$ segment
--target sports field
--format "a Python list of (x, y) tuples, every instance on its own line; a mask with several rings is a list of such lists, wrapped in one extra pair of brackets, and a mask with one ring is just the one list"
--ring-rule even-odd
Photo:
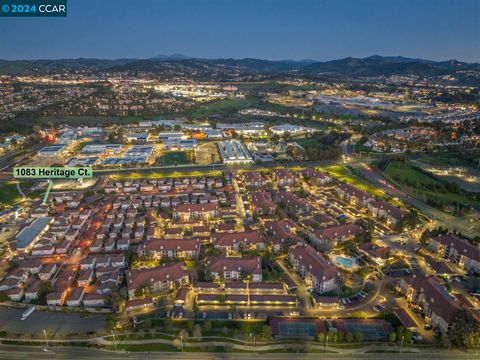
[(191, 151), (169, 151), (164, 153), (156, 159), (156, 164), (158, 165), (162, 165), (166, 166), (184, 164), (191, 164), (193, 159), (193, 155)]

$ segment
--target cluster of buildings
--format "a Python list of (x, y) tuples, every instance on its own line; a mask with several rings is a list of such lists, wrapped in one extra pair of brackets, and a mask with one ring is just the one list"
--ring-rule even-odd
[(463, 144), (476, 144), (479, 139), (477, 134), (464, 134), (458, 137), (455, 126), (451, 127), (450, 131), (439, 131), (434, 128), (422, 126), (411, 126), (406, 128), (390, 129), (371, 134), (363, 146), (377, 152), (383, 152), (402, 153), (407, 150), (424, 151), (430, 151), (449, 146), (457, 146)]
[[(352, 185), (336, 181), (328, 174), (313, 168), (305, 168), (298, 171), (281, 168), (263, 172), (255, 171), (225, 173), (221, 176), (191, 176), (117, 181), (111, 180), (100, 182), (105, 195), (99, 203), (86, 204), (78, 191), (51, 192), (46, 205), (30, 211), (28, 223), (16, 236), (15, 252), (21, 261), (18, 268), (10, 269), (0, 283), (0, 291), (4, 291), (11, 301), (40, 302), (52, 307), (110, 307), (124, 287), (128, 296), (127, 311), (153, 306), (159, 297), (173, 292), (178, 309), (191, 300), (199, 306), (266, 306), (299, 307), (299, 298), (294, 292), (296, 285), (286, 274), (281, 280), (266, 281), (274, 264), (261, 263), (264, 252), (286, 255), (286, 263), (310, 291), (317, 307), (340, 305), (338, 295), (346, 272), (353, 270), (340, 266), (335, 260), (335, 248), (365, 231), (357, 220), (368, 216), (379, 230), (388, 231), (406, 214), (403, 210)], [(404, 278), (398, 285), (409, 301), (423, 308), (430, 321), (442, 329), (447, 329), (452, 320), (453, 310), (444, 313), (445, 304), (452, 304), (451, 309), (461, 309), (461, 303), (442, 292), (435, 279)], [(448, 259), (466, 271), (479, 272), (479, 250), (461, 238), (449, 234), (432, 237), (428, 245), (432, 255)], [(357, 245), (358, 252), (381, 267), (394, 257), (391, 249), (366, 242)], [(84, 149), (85, 153), (103, 154), (116, 153), (120, 148), (91, 146)], [(130, 148), (141, 152), (150, 145), (136, 145)], [(425, 300), (437, 296), (440, 307)], [(127, 252), (134, 255), (135, 262), (127, 264)], [(45, 294), (45, 281), (51, 285)], [(186, 267), (186, 262), (199, 265)]]

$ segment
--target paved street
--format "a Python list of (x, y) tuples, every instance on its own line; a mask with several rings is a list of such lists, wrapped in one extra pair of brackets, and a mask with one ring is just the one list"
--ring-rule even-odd
[(420, 358), (428, 360), (445, 359), (476, 359), (479, 357), (473, 353), (455, 352), (431, 350), (423, 351), (419, 353), (406, 352), (402, 353), (367, 353), (356, 350), (348, 350), (344, 353), (265, 353), (261, 354), (243, 353), (216, 353), (174, 352), (147, 352), (127, 353), (127, 354), (88, 348), (52, 348), (48, 351), (43, 351), (42, 346), (34, 347), (12, 346), (0, 345), (0, 359), (50, 359), (54, 358), (71, 359), (90, 359), (94, 358), (101, 359), (191, 359), (201, 360), (206, 359), (262, 359), (266, 360), (287, 359), (335, 359), (356, 360), (360, 358), (365, 360), (390, 359), (411, 359)]

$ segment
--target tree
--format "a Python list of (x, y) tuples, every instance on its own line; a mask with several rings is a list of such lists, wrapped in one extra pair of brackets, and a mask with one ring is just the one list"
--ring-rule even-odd
[(274, 133), (271, 137), (271, 140), (274, 145), (277, 145), (280, 139), (280, 138), (278, 134)]
[(402, 337), (405, 343), (407, 343), (411, 342), (413, 336), (411, 331), (402, 326), (399, 326), (397, 329), (397, 336), (396, 336), (398, 340), (402, 340)]
[(388, 341), (391, 342), (395, 342), (396, 340), (396, 333), (393, 331), (389, 333), (388, 337)]
[(403, 217), (401, 217), (396, 223), (394, 227), (394, 230), (397, 232), (402, 232), (404, 230), (406, 223), (405, 218)]
[(319, 332), (317, 335), (317, 339), (316, 337), (317, 342), (321, 343), (321, 344), (325, 343), (325, 334), (323, 332)]
[(357, 330), (354, 334), (354, 340), (357, 342), (362, 342), (364, 340), (364, 336), (362, 332), (358, 331)]
[(198, 324), (196, 324), (193, 331), (193, 336), (197, 338), (201, 338), (202, 336), (202, 329), (200, 325)]
[(163, 322), (164, 328), (166, 330), (171, 328), (173, 324), (173, 320), (169, 317), (166, 317)]
[(150, 288), (148, 284), (143, 284), (135, 290), (134, 294), (137, 298), (138, 297), (144, 298), (149, 296), (150, 294)]
[(480, 342), (480, 322), (474, 319), (470, 312), (466, 310), (461, 310), (457, 315), (450, 330), (449, 330), (448, 334), (453, 346), (460, 348), (473, 348), (477, 346)]
[(1, 291), (3, 292), (0, 292), (0, 302), (5, 302), (9, 300), (9, 298), (6, 292), (5, 291)]
[(346, 333), (345, 337), (347, 342), (352, 342), (354, 338), (353, 334), (350, 332), (346, 332)]
[(183, 339), (184, 340), (188, 338), (189, 336), (189, 332), (185, 329), (181, 329), (179, 333), (179, 337)]
[(246, 322), (243, 322), (241, 326), (241, 333), (245, 335), (245, 336), (249, 336), (249, 335), (252, 331), (251, 332), (251, 327), (250, 323)]
[(338, 342), (342, 342), (344, 339), (344, 333), (340, 331), (337, 331), (337, 338)]
[(180, 350), (182, 347), (182, 341), (179, 339), (177, 338), (172, 341), (172, 345), (178, 350)]
[(49, 281), (43, 281), (40, 286), (38, 291), (39, 301), (42, 304), (46, 304), (46, 298), (47, 294), (51, 292), (54, 289)]
[(146, 318), (143, 322), (143, 324), (142, 325), (144, 330), (148, 330), (151, 329), (153, 324), (151, 319), (150, 318)]
[(203, 323), (203, 328), (204, 332), (209, 332), (212, 328), (212, 321), (210, 320), (205, 320)]
[(272, 335), (272, 331), (270, 326), (266, 325), (262, 327), (261, 334), (262, 339), (270, 339)]
[(114, 304), (114, 300), (112, 295), (110, 294), (106, 296), (105, 301), (105, 306), (112, 308), (113, 308)]
[(285, 142), (289, 142), (291, 140), (291, 136), (290, 132), (284, 132), (283, 137), (283, 138)]
[(195, 324), (193, 320), (188, 320), (186, 324), (188, 331), (193, 331), (193, 330), (195, 326)]
[(328, 341), (331, 343), (336, 343), (338, 339), (338, 337), (336, 333), (337, 332), (329, 331), (327, 337), (328, 335)]
[(115, 317), (112, 315), (110, 315), (106, 317), (106, 327), (108, 331), (109, 331), (115, 328), (116, 322)]

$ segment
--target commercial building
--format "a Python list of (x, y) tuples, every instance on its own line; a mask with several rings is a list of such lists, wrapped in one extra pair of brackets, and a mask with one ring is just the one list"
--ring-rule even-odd
[(276, 125), (271, 127), (270, 129), (273, 133), (278, 135), (282, 135), (286, 133), (289, 133), (293, 135), (297, 135), (307, 133), (313, 132), (315, 129), (311, 128), (304, 127), (304, 126), (288, 124), (282, 124), (280, 125)]
[(63, 152), (66, 148), (66, 145), (62, 144), (56, 144), (58, 145), (53, 145), (47, 146), (38, 151), (37, 155), (40, 157), (45, 157), (43, 158), (50, 157), (56, 157), (61, 156)]
[(224, 164), (252, 163), (254, 162), (253, 158), (251, 154), (244, 144), (237, 140), (229, 140), (218, 143), (218, 145), (221, 157)]
[(106, 153), (112, 154), (119, 153), (122, 149), (122, 145), (120, 144), (88, 144), (83, 147), (81, 153), (79, 154), (84, 155), (99, 155), (108, 154)]

